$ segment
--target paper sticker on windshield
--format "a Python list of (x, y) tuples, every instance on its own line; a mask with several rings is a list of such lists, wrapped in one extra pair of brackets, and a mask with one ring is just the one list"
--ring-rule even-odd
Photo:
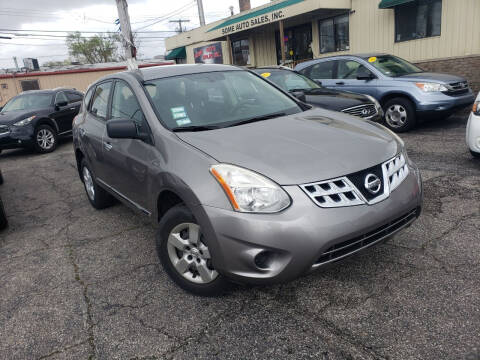
[(271, 73), (267, 72), (265, 72), (261, 74), (262, 77), (267, 78), (271, 76)]
[(368, 60), (369, 63), (372, 63), (376, 61), (377, 59), (377, 57), (370, 57)]
[(177, 107), (171, 108), (172, 117), (176, 122), (178, 126), (186, 125), (191, 123), (191, 120), (190, 120), (184, 107), (182, 105), (181, 107)]

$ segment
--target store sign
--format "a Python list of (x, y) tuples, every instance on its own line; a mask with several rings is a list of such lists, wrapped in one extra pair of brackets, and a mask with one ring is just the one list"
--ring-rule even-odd
[[(297, 15), (305, 11), (305, 7), (293, 6), (304, 2), (307, 0), (284, 0), (248, 13), (232, 18), (226, 20), (215, 26), (207, 31), (208, 32), (216, 31), (222, 35), (227, 35), (255, 27), (278, 21), (282, 19)], [(314, 5), (318, 7), (315, 0)]]
[(223, 62), (222, 46), (220, 42), (212, 44), (194, 49), (194, 55), (195, 63), (216, 64), (222, 64)]
[(269, 23), (277, 21), (285, 17), (284, 11), (280, 10), (279, 11), (275, 11), (271, 13), (260, 16), (244, 21), (234, 24), (228, 26), (221, 29), (222, 35), (227, 35), (238, 31), (242, 31), (252, 27)]

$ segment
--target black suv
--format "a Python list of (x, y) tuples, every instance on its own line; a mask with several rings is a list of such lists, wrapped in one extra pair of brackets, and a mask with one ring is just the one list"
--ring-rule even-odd
[(49, 90), (40, 90), (26, 91), (11, 99), (1, 108), (0, 115), (0, 150), (24, 147), (30, 147), (41, 153), (47, 153), (55, 150), (58, 136), (67, 135), (71, 134), (73, 118), (78, 114), (83, 98), (83, 94), (75, 89), (60, 88)]

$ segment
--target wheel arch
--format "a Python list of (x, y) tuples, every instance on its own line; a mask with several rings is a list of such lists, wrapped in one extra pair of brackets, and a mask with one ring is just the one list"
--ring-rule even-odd
[(152, 207), (153, 209), (152, 220), (158, 223), (166, 212), (175, 205), (183, 204), (189, 208), (194, 214), (195, 206), (201, 203), (190, 187), (181, 179), (174, 175), (165, 173), (161, 177), (160, 181), (156, 184), (160, 190), (154, 198), (155, 202)]
[(389, 92), (391, 93), (384, 94), (380, 99), (380, 103), (382, 107), (383, 108), (388, 101), (395, 98), (402, 98), (406, 99), (410, 101), (414, 107), (414, 110), (416, 110), (417, 105), (415, 100), (410, 94), (402, 92)]
[(81, 166), (82, 160), (83, 160), (85, 156), (82, 151), (81, 149), (77, 148), (75, 150), (75, 154), (77, 169), (79, 176), (83, 183), (82, 171)]
[(35, 128), (41, 125), (47, 125), (51, 127), (52, 127), (58, 134), (59, 130), (57, 123), (52, 119), (48, 117), (41, 117), (36, 121)]

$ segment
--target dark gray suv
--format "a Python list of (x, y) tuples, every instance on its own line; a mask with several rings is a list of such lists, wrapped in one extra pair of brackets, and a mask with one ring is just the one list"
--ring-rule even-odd
[(254, 73), (227, 65), (174, 65), (114, 74), (101, 79), (89, 88), (80, 113), (74, 120), (74, 145), (79, 174), (91, 204), (98, 209), (108, 207), (115, 198), (149, 217), (157, 227), (157, 251), (163, 266), (172, 279), (184, 289), (200, 295), (218, 294), (228, 283), (227, 279), (258, 284), (288, 281), (321, 266), (341, 259), (382, 241), (413, 222), (419, 216), (422, 203), (422, 185), (418, 169), (409, 159), (401, 139), (381, 125), (368, 121), (361, 121), (350, 115), (323, 109), (313, 109)]

